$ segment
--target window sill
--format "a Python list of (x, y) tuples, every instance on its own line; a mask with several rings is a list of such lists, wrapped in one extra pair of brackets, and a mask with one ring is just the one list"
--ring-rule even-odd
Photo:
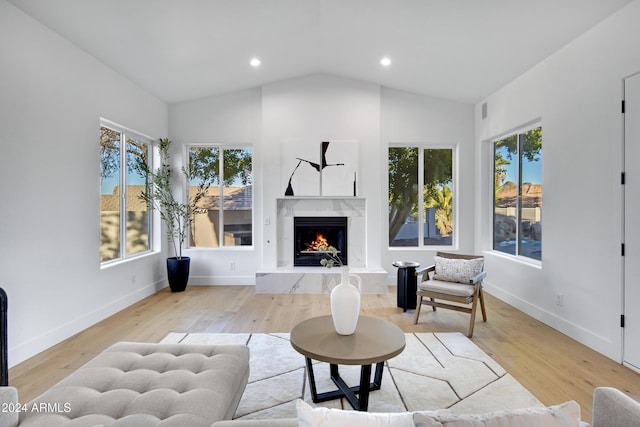
[(158, 251), (147, 251), (142, 253), (123, 258), (118, 259), (109, 261), (101, 262), (100, 267), (101, 270), (129, 263), (130, 262), (157, 255), (161, 253)]
[(499, 251), (491, 250), (486, 250), (482, 252), (486, 255), (494, 256), (495, 257), (525, 265), (539, 269), (542, 269), (542, 262), (538, 260), (517, 255), (512, 255), (504, 253)]
[(211, 247), (192, 247), (182, 250), (187, 252), (200, 251), (219, 251), (223, 250), (238, 251), (251, 251), (255, 249), (254, 245), (250, 246), (233, 246)]
[(453, 246), (429, 246), (415, 247), (403, 246), (393, 247), (389, 246), (388, 249), (390, 251), (397, 251), (401, 252), (406, 251), (445, 251), (449, 252), (458, 250), (458, 248)]

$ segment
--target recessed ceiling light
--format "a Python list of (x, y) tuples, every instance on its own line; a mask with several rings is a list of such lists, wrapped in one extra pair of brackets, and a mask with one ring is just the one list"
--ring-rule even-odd
[(260, 66), (261, 62), (259, 58), (252, 58), (250, 61), (250, 65), (253, 67), (257, 67)]
[(385, 57), (381, 59), (380, 64), (383, 66), (387, 67), (391, 65), (391, 61), (390, 58), (386, 57)]

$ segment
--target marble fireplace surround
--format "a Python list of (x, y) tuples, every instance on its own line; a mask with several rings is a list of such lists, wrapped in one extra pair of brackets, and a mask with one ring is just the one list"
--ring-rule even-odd
[(288, 197), (277, 199), (277, 231), (278, 267), (293, 268), (294, 226), (294, 217), (347, 217), (349, 266), (353, 268), (366, 266), (366, 202), (365, 198), (351, 197)]
[(347, 217), (348, 241), (348, 262), (351, 272), (362, 277), (364, 293), (387, 293), (387, 271), (381, 268), (368, 268), (366, 264), (367, 256), (366, 238), (367, 234), (366, 211), (366, 199), (362, 197), (345, 196), (303, 197), (290, 196), (277, 199), (277, 267), (256, 272), (256, 293), (329, 293), (340, 280), (340, 275), (337, 269), (329, 269), (322, 267), (293, 267), (294, 217), (317, 217), (326, 216)]

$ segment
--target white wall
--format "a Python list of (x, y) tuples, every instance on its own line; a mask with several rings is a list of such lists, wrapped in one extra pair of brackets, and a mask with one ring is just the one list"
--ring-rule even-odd
[[(455, 190), (457, 194), (454, 216), (456, 241), (453, 247), (442, 247), (443, 251), (458, 251), (462, 253), (473, 253), (474, 245), (474, 160), (475, 156), (474, 135), (474, 111), (472, 105), (384, 88), (382, 92), (381, 134), (383, 154), (383, 163), (380, 167), (380, 171), (386, 171), (387, 161), (386, 149), (390, 143), (423, 143), (446, 146), (455, 146), (458, 157), (454, 180)], [(382, 229), (387, 232), (383, 239), (384, 250), (383, 267), (391, 274), (390, 283), (395, 283), (396, 268), (391, 265), (397, 260), (413, 261), (425, 266), (433, 264), (434, 250), (429, 251), (406, 248), (388, 248), (388, 223)], [(388, 205), (386, 195), (388, 184), (388, 175), (383, 172), (383, 196), (380, 202), (384, 221), (388, 219)]]
[(155, 291), (164, 273), (162, 256), (158, 254), (100, 270), (99, 189), (99, 118), (104, 117), (156, 138), (167, 134), (168, 110), (166, 104), (145, 92), (7, 3), (0, 0), (0, 140), (2, 163), (0, 170), (0, 284), (9, 295), (9, 361), (13, 365), (76, 333)]
[[(360, 188), (363, 195), (380, 200), (380, 173), (374, 166), (379, 164), (379, 87), (372, 84), (325, 75), (314, 75), (270, 84), (259, 88), (170, 105), (170, 137), (182, 147), (177, 154), (184, 155), (184, 146), (191, 143), (252, 144), (254, 153), (254, 247), (188, 249), (187, 254), (192, 257), (192, 275), (189, 283), (206, 284), (255, 284), (255, 271), (264, 268), (273, 268), (277, 266), (276, 198), (283, 196), (285, 189), (282, 185), (281, 156), (282, 142), (294, 139), (319, 149), (320, 142), (326, 140), (358, 140), (360, 144), (361, 166)], [(369, 251), (369, 264), (380, 265), (380, 236), (374, 235), (368, 241), (375, 250)], [(380, 223), (380, 212), (375, 208), (370, 210), (367, 220), (376, 225)], [(236, 266), (234, 271), (230, 270), (231, 261)]]
[[(277, 214), (276, 199), (284, 196), (289, 171), (282, 170), (282, 145), (292, 140), (319, 152), (319, 142), (340, 140), (359, 141), (358, 196), (367, 198), (367, 267), (384, 267), (389, 273), (390, 283), (395, 283), (396, 268), (391, 265), (395, 259), (410, 259), (426, 264), (432, 261), (433, 251), (423, 251), (387, 248), (387, 150), (389, 142), (455, 144), (459, 152), (458, 184), (460, 193), (458, 211), (458, 251), (473, 251), (474, 151), (473, 106), (385, 88), (370, 83), (323, 74), (317, 74), (278, 82), (260, 88), (176, 104), (170, 107), (170, 137), (181, 145), (205, 142), (231, 144), (252, 143), (254, 148), (255, 203), (254, 208), (254, 248), (192, 249), (187, 252), (194, 258), (191, 283), (206, 284), (253, 284), (256, 269), (268, 269), (277, 267)], [(229, 271), (232, 260), (236, 267), (236, 271)]]
[[(376, 205), (382, 195), (380, 166), (380, 87), (374, 84), (327, 75), (319, 74), (280, 82), (264, 86), (262, 91), (263, 129), (264, 200), (262, 214), (270, 219), (270, 225), (265, 225), (263, 241), (264, 248), (263, 267), (272, 268), (277, 266), (276, 198), (283, 197), (290, 170), (281, 170), (282, 145), (287, 141), (296, 141), (319, 153), (321, 141), (357, 141), (359, 150), (358, 196), (367, 198), (366, 226), (368, 230), (379, 230), (382, 219)], [(367, 234), (366, 267), (379, 267), (381, 262), (381, 235), (375, 231)]]
[[(255, 283), (255, 271), (259, 267), (262, 256), (262, 236), (261, 218), (259, 208), (262, 204), (263, 180), (258, 178), (261, 174), (261, 90), (258, 88), (212, 97), (205, 98), (171, 105), (169, 109), (169, 121), (170, 137), (177, 147), (175, 154), (177, 158), (186, 159), (186, 145), (201, 143), (216, 143), (228, 145), (252, 146), (254, 155), (254, 243), (253, 247), (203, 248), (192, 248), (184, 251), (184, 255), (192, 257), (189, 285), (230, 284), (251, 285)], [(235, 270), (230, 270), (232, 262)]]
[[(640, 70), (640, 1), (635, 1), (514, 81), (487, 98), (488, 116), (484, 121), (480, 116), (481, 103), (476, 106), (476, 139), (478, 150), (476, 162), (479, 166), (478, 192), (483, 196), (476, 199), (477, 251), (490, 249), (491, 200), (490, 147), (488, 140), (533, 120), (541, 119), (543, 130), (543, 238), (541, 267), (516, 261), (487, 251), (487, 290), (515, 306), (615, 360), (621, 360), (622, 338), (620, 324), (622, 286), (620, 246), (622, 225), (620, 176), (622, 152), (622, 119), (620, 109), (623, 78)], [(556, 293), (563, 293), (563, 307), (555, 306)]]

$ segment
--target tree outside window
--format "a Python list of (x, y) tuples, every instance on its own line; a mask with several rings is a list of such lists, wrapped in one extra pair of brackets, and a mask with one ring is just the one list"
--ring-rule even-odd
[(494, 162), (494, 208), (493, 249), (505, 253), (541, 260), (542, 244), (542, 127), (517, 132), (493, 142)]
[(454, 225), (453, 210), (454, 199), (453, 176), (453, 148), (426, 148), (418, 146), (389, 147), (389, 149), (388, 165), (389, 185), (389, 247), (451, 246), (453, 242)]
[(204, 178), (212, 183), (205, 196), (198, 205), (199, 211), (192, 220), (190, 242), (192, 247), (249, 246), (253, 244), (252, 234), (253, 226), (252, 159), (252, 148), (237, 148), (217, 146), (189, 146), (188, 151), (190, 166), (194, 178), (189, 184), (190, 193), (197, 191), (197, 186)]
[(106, 262), (124, 258), (142, 253), (150, 250), (150, 239), (149, 234), (151, 217), (148, 215), (147, 206), (138, 196), (146, 184), (146, 178), (135, 169), (136, 158), (148, 156), (150, 141), (132, 132), (111, 124), (103, 124), (100, 128), (100, 195), (101, 199), (100, 210), (100, 227), (101, 231), (100, 248), (100, 262)]

